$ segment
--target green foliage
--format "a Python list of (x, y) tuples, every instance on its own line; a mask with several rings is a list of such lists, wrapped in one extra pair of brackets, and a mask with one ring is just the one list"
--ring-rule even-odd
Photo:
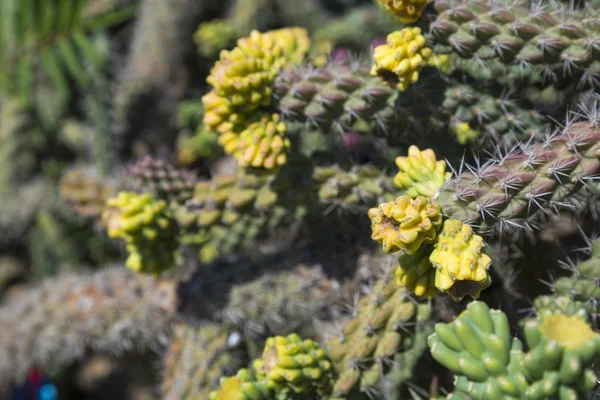
[(82, 13), (88, 0), (8, 0), (3, 2), (0, 8), (0, 79), (0, 90), (18, 97), (23, 104), (30, 104), (32, 91), (39, 73), (47, 74), (59, 94), (65, 95), (71, 92), (70, 81), (84, 87), (90, 84), (90, 78), (87, 72), (87, 68), (98, 70), (105, 68), (106, 60), (96, 50), (90, 39), (91, 34), (130, 19), (136, 9), (128, 8), (90, 19), (84, 19)]

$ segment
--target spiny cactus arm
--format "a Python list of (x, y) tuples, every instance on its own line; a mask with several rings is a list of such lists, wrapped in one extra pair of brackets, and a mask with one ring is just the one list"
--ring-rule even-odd
[(350, 398), (360, 392), (368, 392), (374, 390), (381, 390), (385, 377), (393, 363), (394, 356), (399, 352), (410, 351), (412, 337), (419, 314), (427, 311), (412, 300), (408, 291), (399, 287), (390, 276), (376, 284), (371, 293), (360, 299), (352, 319), (346, 323), (339, 335), (330, 339), (327, 345), (328, 352), (334, 364), (338, 377), (334, 383), (333, 398)]
[(157, 281), (145, 275), (133, 273), (121, 267), (112, 267), (90, 275), (67, 275), (59, 276), (10, 299), (0, 309), (0, 330), (6, 334), (0, 335), (0, 351), (3, 355), (0, 361), (0, 388), (5, 388), (14, 383), (21, 382), (32, 366), (45, 367), (66, 366), (82, 357), (88, 349), (119, 354), (135, 350), (157, 350), (165, 344), (171, 322), (176, 312), (175, 284), (171, 281)]
[(163, 359), (163, 375), (161, 385), (163, 399), (174, 400), (208, 399), (209, 393), (218, 387), (220, 378), (233, 374), (244, 364), (244, 355), (237, 346), (235, 338), (227, 327), (213, 322), (203, 322), (198, 327), (184, 323), (178, 323), (173, 328), (173, 335)]
[(570, 197), (587, 190), (600, 173), (600, 129), (595, 121), (583, 121), (569, 124), (562, 132), (550, 135), (539, 142), (527, 143), (505, 155), (500, 155), (479, 167), (473, 167), (463, 172), (446, 182), (436, 199), (448, 217), (470, 224), (480, 233), (487, 233), (492, 230), (510, 230), (519, 227), (532, 227), (538, 214), (569, 206)]
[(191, 171), (177, 169), (167, 161), (156, 159), (150, 156), (147, 156), (142, 159), (129, 166), (128, 170), (123, 178), (125, 187), (141, 193), (151, 193), (158, 199), (165, 200), (170, 203), (174, 202), (183, 203), (191, 198), (193, 194), (194, 186), (197, 180), (195, 174)]
[(246, 337), (255, 338), (263, 338), (273, 335), (286, 335), (300, 328), (304, 329), (310, 327), (312, 322), (322, 316), (325, 310), (329, 310), (332, 306), (342, 304), (347, 298), (347, 294), (340, 284), (327, 278), (320, 266), (312, 266), (301, 264), (290, 268), (286, 266), (282, 272), (275, 272), (267, 274), (255, 280), (232, 287), (227, 305), (223, 309), (221, 313), (224, 324), (243, 332)]
[(476, 85), (459, 84), (453, 83), (445, 90), (443, 106), (449, 121), (449, 125), (457, 140), (461, 144), (473, 143), (489, 147), (494, 146), (504, 148), (509, 148), (519, 142), (528, 139), (541, 130), (544, 119), (527, 101), (502, 95), (497, 97), (490, 93), (484, 91)]
[(344, 132), (359, 121), (371, 122), (380, 131), (391, 129), (391, 125), (394, 114), (394, 102), (398, 92), (385, 85), (384, 81), (378, 77), (370, 76), (367, 70), (359, 66), (327, 65), (320, 68), (302, 66), (290, 71), (282, 71), (277, 77), (274, 88), (274, 96), (278, 108), (286, 121), (304, 122), (308, 125), (326, 131), (333, 130)]
[(526, 69), (533, 68), (549, 84), (559, 85), (579, 80), (579, 86), (587, 88), (597, 86), (598, 62), (598, 52), (594, 50), (600, 42), (597, 25), (593, 14), (588, 15), (570, 11), (554, 3), (526, 5), (504, 3), (500, 1), (487, 2), (483, 1), (457, 2), (450, 0), (438, 0), (434, 2), (438, 15), (430, 27), (431, 31), (428, 37), (436, 53), (455, 53), (461, 57), (499, 60), (509, 65), (517, 65)]

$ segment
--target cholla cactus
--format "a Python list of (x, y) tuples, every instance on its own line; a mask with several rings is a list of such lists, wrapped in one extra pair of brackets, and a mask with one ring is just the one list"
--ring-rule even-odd
[(150, 193), (142, 194), (120, 192), (117, 196), (107, 201), (108, 209), (102, 214), (110, 237), (123, 239), (126, 241), (129, 254), (126, 264), (128, 268), (138, 272), (147, 272), (157, 275), (173, 266), (175, 262), (174, 254), (177, 248), (177, 229), (174, 216), (164, 200), (156, 200)]
[[(278, 114), (262, 116), (259, 121), (251, 124), (244, 130), (240, 133), (238, 150), (234, 153), (236, 158), (242, 167), (251, 167), (258, 168), (273, 169), (284, 164), (287, 159), (286, 154), (290, 146), (290, 140), (286, 137), (287, 128), (285, 123), (281, 121)], [(227, 144), (224, 149), (227, 151)]]

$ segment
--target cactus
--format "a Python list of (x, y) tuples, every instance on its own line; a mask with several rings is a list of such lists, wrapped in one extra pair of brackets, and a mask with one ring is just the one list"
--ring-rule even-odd
[(589, 368), (600, 355), (600, 336), (592, 330), (582, 317), (556, 313), (528, 320), (524, 325), (526, 343), (530, 350), (523, 352), (523, 345), (518, 338), (511, 339), (507, 316), (503, 312), (491, 310), (483, 303), (477, 301), (469, 304), (466, 309), (452, 324), (436, 324), (435, 332), (428, 340), (434, 358), (457, 375), (455, 390), (476, 397), (484, 396), (491, 399), (520, 398), (532, 399), (553, 398), (577, 398), (595, 387), (596, 376)]
[(230, 339), (230, 332), (226, 327), (213, 323), (206, 323), (198, 327), (188, 325), (183, 323), (179, 323), (173, 327), (173, 337), (163, 358), (163, 376), (161, 386), (162, 398), (171, 400), (180, 399), (186, 399), (209, 398), (209, 393), (218, 388), (220, 378), (234, 373), (240, 367), (242, 362), (239, 351)]
[(332, 396), (336, 398), (350, 398), (360, 392), (366, 392), (379, 386), (388, 372), (393, 358), (397, 353), (408, 351), (411, 344), (411, 337), (410, 333), (418, 316), (418, 307), (409, 297), (409, 293), (404, 289), (399, 287), (393, 279), (384, 279), (376, 284), (371, 293), (359, 300), (354, 318), (346, 323), (339, 335), (330, 339), (327, 345), (328, 353), (334, 363), (338, 376), (334, 384)]
[(267, 339), (261, 359), (255, 361), (253, 365), (259, 378), (266, 381), (268, 387), (279, 393), (315, 393), (323, 396), (329, 392), (333, 377), (332, 365), (323, 349), (316, 343), (309, 339), (302, 340), (297, 334), (291, 334), (285, 337), (277, 336)]
[(165, 161), (146, 156), (146, 157), (131, 165), (128, 169), (125, 178), (124, 178), (134, 191), (144, 193), (152, 193), (156, 198), (171, 202), (183, 203), (192, 197), (196, 180), (195, 174), (191, 171), (179, 170), (175, 169), (172, 165)]
[(3, 332), (13, 332), (15, 335), (1, 335), (0, 348), (3, 356), (0, 362), (0, 391), (13, 383), (23, 382), (29, 369), (35, 365), (43, 368), (65, 366), (82, 358), (87, 350), (93, 348), (97, 351), (105, 351), (115, 354), (121, 354), (135, 349), (140, 350), (149, 349), (164, 344), (176, 307), (175, 284), (171, 281), (157, 281), (147, 276), (133, 273), (121, 267), (114, 266), (90, 275), (65, 274), (49, 280), (8, 301), (0, 307), (0, 326)]
[(310, 125), (323, 130), (329, 130), (332, 126), (338, 130), (345, 130), (354, 125), (359, 121), (376, 121), (382, 125), (389, 124), (394, 115), (393, 103), (396, 96), (393, 90), (385, 86), (384, 82), (379, 77), (371, 77), (364, 69), (341, 65), (337, 66), (333, 65), (318, 69), (302, 68), (280, 73), (276, 79), (274, 95), (277, 100), (277, 105), (286, 120), (305, 122)]
[(467, 85), (453, 85), (446, 90), (443, 106), (450, 116), (450, 124), (459, 143), (463, 144), (471, 142), (477, 142), (500, 144), (504, 147), (509, 147), (519, 142), (529, 138), (541, 129), (543, 121), (542, 117), (525, 102), (505, 97), (495, 97), (485, 93), (478, 93), (477, 88)]
[(249, 282), (235, 286), (230, 293), (228, 303), (221, 312), (225, 323), (242, 331), (245, 336), (255, 338), (265, 337), (271, 335), (287, 335), (295, 330), (305, 326), (322, 314), (323, 309), (343, 300), (345, 292), (334, 281), (328, 280), (318, 266), (298, 265), (280, 272), (274, 272)]
[(497, 59), (507, 64), (517, 64), (526, 69), (531, 68), (543, 76), (547, 84), (564, 85), (564, 82), (578, 82), (579, 86), (595, 88), (596, 84), (594, 76), (598, 74), (598, 55), (594, 48), (597, 44), (597, 28), (592, 14), (581, 14), (550, 6), (534, 5), (530, 7), (519, 4), (510, 4), (499, 1), (490, 2), (476, 1), (456, 4), (450, 0), (435, 1), (435, 7), (438, 14), (431, 26), (430, 40), (436, 53), (454, 53), (464, 58)]
[(553, 207), (560, 207), (567, 204), (571, 196), (585, 189), (588, 182), (596, 179), (600, 165), (599, 159), (598, 140), (600, 133), (595, 123), (583, 121), (569, 125), (561, 133), (548, 136), (543, 142), (526, 144), (519, 149), (508, 153), (490, 161), (478, 168), (464, 172), (446, 182), (436, 199), (448, 217), (459, 220), (477, 228), (480, 233), (492, 229), (509, 230), (519, 226), (532, 226), (538, 213), (546, 212)]
[(103, 212), (102, 218), (107, 228), (108, 235), (112, 238), (118, 238), (126, 240), (129, 256), (126, 262), (126, 266), (134, 271), (151, 273), (157, 275), (175, 265), (175, 252), (178, 246), (177, 237), (178, 233), (174, 216), (164, 200), (157, 200), (149, 193), (139, 195), (135, 193), (125, 192), (119, 192), (117, 196), (109, 199), (107, 203), (108, 209)]

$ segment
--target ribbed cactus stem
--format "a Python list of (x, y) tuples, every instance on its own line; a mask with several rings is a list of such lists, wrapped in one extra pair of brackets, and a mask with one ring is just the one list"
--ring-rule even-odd
[(472, 1), (458, 2), (451, 0), (437, 0), (434, 5), (438, 15), (430, 27), (429, 41), (433, 44), (435, 53), (454, 53), (466, 59), (499, 60), (508, 65), (519, 65), (525, 69), (534, 68), (549, 84), (571, 83), (579, 79), (580, 85), (596, 87), (598, 83), (595, 77), (600, 69), (600, 44), (599, 27), (593, 14), (582, 12), (576, 13), (552, 4), (543, 6), (537, 3), (529, 7), (520, 2), (484, 1)]
[(600, 176), (600, 129), (595, 122), (585, 121), (570, 124), (562, 133), (554, 134), (537, 143), (527, 144), (505, 155), (499, 156), (476, 168), (471, 168), (448, 181), (441, 190), (436, 199), (448, 217), (459, 220), (478, 228), (480, 233), (496, 228), (500, 230), (527, 226), (531, 226), (538, 214), (569, 205), (570, 197), (587, 188), (593, 180)]

